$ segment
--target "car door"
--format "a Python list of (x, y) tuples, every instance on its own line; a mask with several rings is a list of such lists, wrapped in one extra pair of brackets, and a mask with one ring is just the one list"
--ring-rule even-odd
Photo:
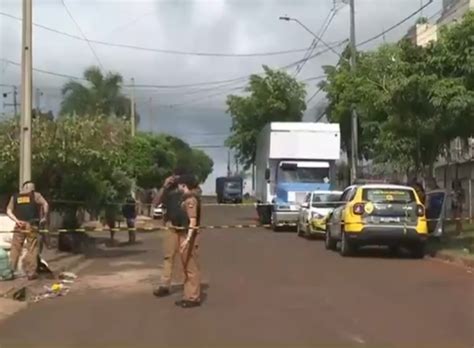
[(340, 201), (340, 205), (333, 210), (331, 222), (332, 224), (331, 228), (332, 238), (340, 238), (342, 231), (341, 224), (342, 226), (343, 220), (344, 210), (346, 209), (347, 201), (348, 203), (355, 192), (355, 187), (349, 187), (342, 193)]
[(305, 226), (309, 212), (311, 199), (312, 194), (310, 193), (308, 193), (305, 198), (303, 203), (300, 209), (299, 220), (300, 226)]

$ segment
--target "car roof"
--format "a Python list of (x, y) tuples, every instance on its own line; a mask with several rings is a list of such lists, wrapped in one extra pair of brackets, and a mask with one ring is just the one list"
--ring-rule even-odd
[(388, 184), (368, 184), (364, 185), (361, 185), (358, 187), (372, 189), (376, 188), (381, 189), (396, 189), (413, 190), (413, 188), (409, 186), (404, 185)]

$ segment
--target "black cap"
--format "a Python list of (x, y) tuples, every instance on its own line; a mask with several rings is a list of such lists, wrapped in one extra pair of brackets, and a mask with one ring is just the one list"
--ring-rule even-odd
[(183, 174), (185, 175), (180, 175), (178, 179), (177, 180), (177, 184), (183, 184), (187, 186), (189, 190), (190, 189), (194, 189), (197, 188), (199, 184), (195, 176), (190, 174)]

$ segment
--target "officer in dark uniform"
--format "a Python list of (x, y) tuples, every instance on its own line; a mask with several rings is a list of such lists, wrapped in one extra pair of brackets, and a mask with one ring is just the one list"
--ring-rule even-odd
[(163, 244), (163, 252), (164, 256), (163, 263), (163, 268), (159, 287), (153, 292), (155, 296), (161, 297), (169, 295), (171, 284), (175, 258), (179, 250), (179, 241), (178, 230), (174, 227), (184, 227), (186, 221), (186, 217), (181, 207), (183, 198), (183, 194), (178, 188), (177, 181), (180, 175), (186, 174), (184, 170), (179, 168), (174, 171), (172, 176), (168, 177), (165, 181), (162, 187), (154, 198), (152, 205), (155, 207), (162, 203), (165, 209), (164, 218), (164, 224), (169, 228), (165, 231), (166, 235)]
[(40, 193), (36, 192), (34, 182), (28, 181), (23, 184), (21, 192), (14, 194), (11, 198), (7, 207), (7, 214), (16, 224), (11, 246), (10, 261), (12, 269), (16, 270), (23, 246), (26, 240), (27, 252), (24, 261), (24, 270), (29, 280), (37, 278), (37, 272), (39, 253), (38, 233), (40, 224), (46, 221), (49, 207), (47, 202)]

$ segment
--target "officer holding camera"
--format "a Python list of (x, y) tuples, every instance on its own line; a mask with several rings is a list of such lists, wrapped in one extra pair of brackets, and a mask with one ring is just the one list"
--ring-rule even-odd
[(153, 200), (153, 206), (163, 205), (165, 209), (164, 222), (167, 227), (166, 234), (163, 245), (164, 247), (163, 254), (164, 254), (162, 275), (159, 287), (153, 292), (155, 296), (160, 297), (166, 296), (170, 294), (170, 290), (173, 268), (176, 255), (179, 251), (179, 237), (178, 232), (175, 227), (184, 227), (186, 223), (187, 219), (181, 207), (183, 196), (183, 192), (179, 191), (177, 182), (180, 176), (186, 173), (181, 169), (176, 169), (173, 174), (165, 180), (163, 186)]

